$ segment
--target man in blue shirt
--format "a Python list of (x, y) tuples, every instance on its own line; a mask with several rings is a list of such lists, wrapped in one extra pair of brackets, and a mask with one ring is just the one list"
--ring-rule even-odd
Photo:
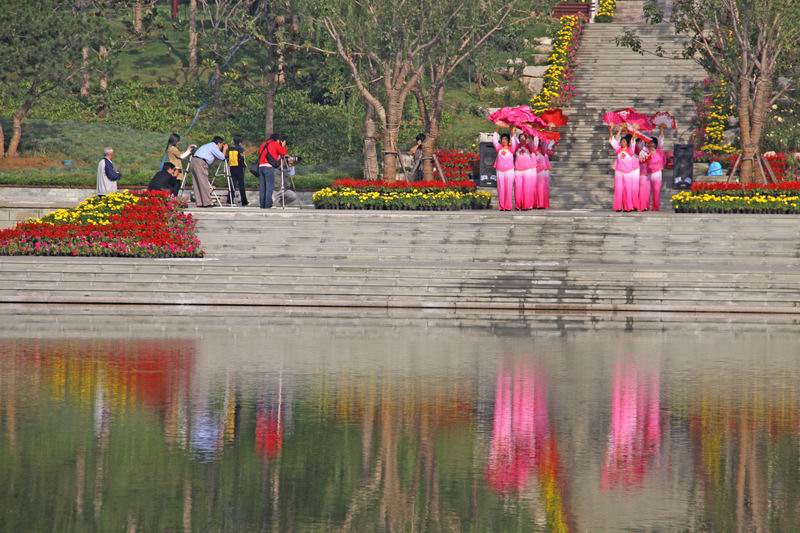
[(224, 161), (226, 158), (227, 146), (224, 142), (223, 138), (219, 136), (215, 136), (210, 143), (200, 146), (195, 152), (192, 157), (190, 170), (192, 175), (193, 188), (197, 207), (214, 207), (212, 196), (212, 188), (208, 180), (209, 167), (216, 160)]

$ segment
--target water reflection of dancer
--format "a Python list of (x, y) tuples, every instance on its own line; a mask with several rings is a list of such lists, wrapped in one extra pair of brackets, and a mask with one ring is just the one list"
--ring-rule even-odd
[(611, 424), (608, 447), (604, 464), (601, 484), (604, 489), (613, 488), (621, 485), (626, 488), (640, 485), (652, 458), (659, 456), (661, 439), (659, 378), (657, 372), (645, 373), (639, 370), (635, 365), (618, 362), (615, 366), (612, 388)]
[(568, 531), (572, 529), (566, 510), (566, 493), (556, 436), (549, 417), (547, 386), (545, 372), (520, 362), (512, 371), (505, 366), (500, 369), (497, 377), (492, 435), (489, 459), (486, 474), (489, 485), (498, 492), (521, 491), (527, 486), (531, 472), (535, 472), (545, 500), (545, 510), (549, 528), (555, 531)]

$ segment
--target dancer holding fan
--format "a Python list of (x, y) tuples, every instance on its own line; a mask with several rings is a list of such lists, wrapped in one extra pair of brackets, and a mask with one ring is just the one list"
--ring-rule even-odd
[(493, 135), (493, 144), (497, 154), (495, 162), (495, 168), (497, 172), (497, 182), (498, 204), (499, 210), (508, 211), (513, 210), (512, 197), (512, 192), (514, 185), (515, 173), (514, 168), (515, 164), (514, 157), (517, 141), (514, 135), (515, 131), (515, 126), (510, 127), (510, 134), (507, 133), (499, 134), (499, 124)]
[(520, 133), (515, 154), (515, 176), (514, 180), (515, 208), (518, 210), (529, 210), (534, 207), (537, 176), (537, 167), (535, 149), (538, 144), (538, 140), (535, 136), (531, 139), (526, 133)]
[(639, 203), (639, 209), (643, 211), (647, 210), (652, 206), (653, 211), (660, 211), (660, 192), (662, 181), (662, 172), (665, 165), (666, 157), (663, 149), (664, 145), (664, 131), (665, 127), (662, 123), (659, 127), (660, 132), (659, 137), (651, 137), (648, 141), (645, 148), (640, 155), (640, 160), (642, 164), (641, 172), (645, 175), (643, 180), (640, 176)]
[(632, 135), (622, 136), (623, 124), (619, 124), (616, 137), (613, 132), (613, 126), (609, 124), (609, 141), (616, 154), (615, 166), (614, 197), (613, 207), (614, 211), (621, 211), (630, 212), (638, 207), (639, 161), (632, 145)]

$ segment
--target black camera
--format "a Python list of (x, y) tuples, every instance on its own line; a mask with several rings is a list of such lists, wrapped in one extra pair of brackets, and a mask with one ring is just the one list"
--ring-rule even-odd
[(300, 156), (296, 156), (288, 155), (284, 158), (285, 160), (287, 165), (290, 166), (296, 166), (296, 165), (301, 163), (302, 161), (302, 157)]

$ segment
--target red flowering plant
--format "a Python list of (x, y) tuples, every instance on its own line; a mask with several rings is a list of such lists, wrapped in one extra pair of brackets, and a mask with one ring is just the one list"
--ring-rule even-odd
[(435, 153), (441, 166), (446, 180), (450, 181), (469, 180), (472, 176), (479, 161), (479, 155), (475, 152), (471, 152), (460, 150), (439, 150)]
[(747, 184), (737, 183), (715, 182), (711, 183), (693, 182), (691, 192), (719, 196), (739, 196), (748, 197), (760, 195), (791, 194), (800, 194), (800, 182), (794, 181), (784, 181), (776, 183), (753, 183)]
[(203, 251), (196, 233), (196, 225), (192, 216), (181, 211), (185, 205), (164, 191), (147, 191), (139, 193), (126, 192), (101, 197), (93, 197), (71, 210), (59, 210), (41, 219), (19, 223), (12, 229), (0, 230), (0, 255), (96, 256), (129, 257), (202, 257)]
[(398, 181), (362, 180), (346, 178), (335, 180), (331, 186), (333, 190), (347, 188), (367, 192), (412, 191), (434, 192), (445, 190), (452, 190), (460, 192), (471, 192), (475, 190), (476, 186), (474, 182), (469, 180), (451, 181), (446, 182), (440, 181), (416, 181), (418, 182)]

